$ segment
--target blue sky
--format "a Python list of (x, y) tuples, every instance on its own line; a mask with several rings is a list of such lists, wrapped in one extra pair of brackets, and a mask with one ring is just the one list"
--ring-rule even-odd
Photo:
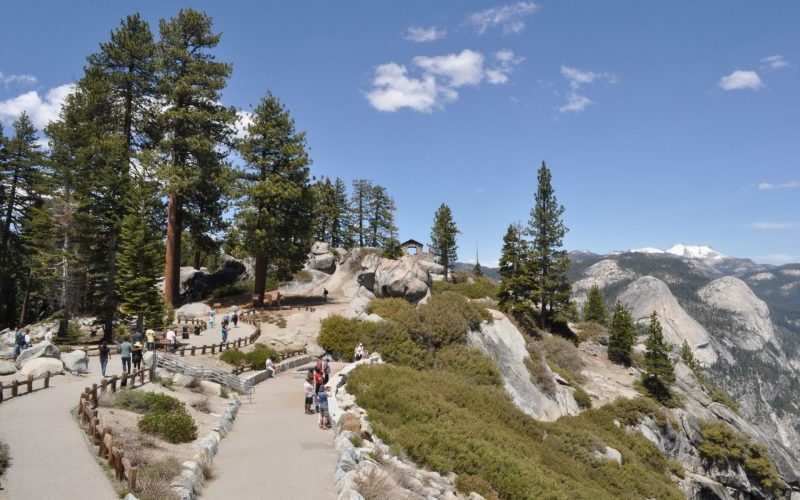
[(461, 229), (459, 257), (472, 259), (478, 243), (482, 262), (497, 261), (503, 233), (510, 222), (527, 220), (535, 187), (536, 168), (543, 159), (552, 168), (558, 199), (566, 206), (567, 248), (601, 252), (647, 246), (666, 248), (678, 242), (709, 245), (723, 253), (773, 263), (800, 261), (800, 24), (800, 3), (791, 1), (642, 2), (638, 0), (608, 2), (539, 0), (532, 2), (169, 2), (4, 2), (0, 19), (0, 120), (7, 124), (24, 108), (42, 123), (56, 114), (67, 84), (80, 76), (84, 61), (126, 14), (138, 11), (153, 24), (189, 6), (208, 12), (223, 35), (216, 57), (234, 64), (234, 74), (224, 95), (224, 103), (246, 109), (270, 89), (289, 106), (299, 127), (308, 131), (314, 174), (353, 178), (368, 177), (386, 186), (397, 201), (400, 237), (428, 241), (433, 212), (442, 201), (450, 205)]

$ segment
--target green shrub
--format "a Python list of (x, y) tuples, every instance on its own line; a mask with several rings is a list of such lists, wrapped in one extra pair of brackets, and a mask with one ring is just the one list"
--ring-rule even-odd
[(576, 387), (573, 396), (576, 402), (581, 409), (588, 409), (592, 407), (592, 402), (591, 398), (587, 392), (583, 389), (579, 387)]
[(482, 496), (487, 500), (499, 500), (497, 493), (492, 488), (488, 481), (480, 476), (463, 474), (456, 477), (455, 486), (457, 490), (467, 496), (473, 492), (477, 493)]
[(463, 344), (470, 329), (477, 330), (482, 322), (490, 320), (491, 316), (485, 308), (469, 301), (463, 296), (453, 292), (444, 292), (437, 295), (431, 296), (427, 303), (417, 309), (418, 318), (414, 324), (406, 325), (415, 340), (427, 348), (436, 349), (452, 344)]
[(244, 294), (252, 294), (254, 290), (255, 280), (247, 280), (238, 282), (215, 289), (210, 295), (214, 298), (221, 298)]
[(322, 320), (319, 335), (317, 341), (322, 348), (331, 353), (336, 357), (344, 360), (350, 362), (354, 360), (354, 351), (361, 338), (362, 332), (362, 322), (356, 319), (346, 318), (338, 315), (334, 315)]
[(123, 389), (115, 394), (115, 406), (131, 411), (139, 413), (145, 413), (151, 411), (167, 412), (184, 409), (184, 403), (174, 397), (164, 394), (127, 389)]
[(300, 283), (309, 283), (313, 281), (313, 276), (309, 271), (305, 270), (301, 270), (296, 272), (293, 277), (293, 281)]
[(452, 345), (444, 348), (436, 353), (434, 364), (436, 368), (450, 371), (476, 385), (485, 385), (502, 386), (502, 377), (494, 361), (480, 350), (462, 345)]
[(230, 365), (237, 367), (241, 366), (245, 364), (245, 354), (241, 350), (237, 349), (228, 349), (220, 354), (220, 360)]
[(253, 350), (245, 354), (245, 363), (252, 369), (257, 370), (261, 370), (265, 369), (266, 361), (269, 358), (276, 362), (280, 362), (281, 358), (280, 354), (274, 349), (262, 343), (256, 343)]
[(357, 448), (360, 448), (363, 444), (363, 439), (358, 435), (354, 435), (350, 437), (350, 441), (353, 446)]
[(524, 363), (530, 375), (531, 382), (541, 388), (547, 394), (552, 396), (555, 395), (556, 389), (555, 383), (549, 371), (543, 358), (544, 354), (541, 341), (530, 341), (528, 344), (528, 350), (529, 356), (524, 359)]
[(433, 353), (423, 348), (412, 339), (407, 329), (395, 321), (386, 321), (378, 323), (367, 323), (358, 326), (362, 333), (359, 340), (364, 343), (366, 349), (370, 352), (376, 352), (380, 353), (384, 361), (398, 365), (410, 366), (419, 369), (430, 367), (433, 361)]
[[(668, 460), (654, 445), (641, 435), (616, 426), (614, 422), (625, 409), (617, 408), (615, 403), (571, 417), (564, 417), (554, 422), (539, 422), (523, 413), (502, 387), (476, 384), (447, 370), (417, 370), (385, 364), (360, 366), (348, 376), (348, 389), (367, 412), (376, 435), (392, 447), (402, 449), (416, 463), (441, 473), (454, 472), (459, 476), (468, 476), (458, 482), (461, 491), (481, 489), (489, 495), (492, 490), (502, 499), (625, 499), (642, 498), (681, 499), (682, 495), (670, 478)], [(599, 443), (613, 447), (623, 453), (624, 465), (595, 460), (593, 451)]]
[(181, 471), (181, 463), (176, 457), (168, 457), (162, 460), (142, 466), (138, 463), (137, 488), (134, 495), (141, 500), (178, 500), (177, 496), (171, 489), (171, 483)]
[(387, 320), (394, 320), (404, 325), (409, 325), (415, 321), (416, 311), (416, 307), (404, 299), (400, 298), (383, 298), (381, 299), (373, 299), (368, 305), (365, 310), (368, 314), (376, 314)]
[(183, 443), (193, 441), (197, 436), (197, 426), (192, 417), (182, 409), (171, 411), (148, 411), (138, 422), (138, 427), (140, 431), (155, 435), (171, 443)]
[(471, 277), (464, 280), (457, 280), (456, 282), (438, 281), (433, 282), (433, 293), (434, 295), (446, 292), (454, 292), (471, 299), (476, 299), (487, 298), (496, 299), (499, 287), (494, 281), (486, 277)]
[(710, 396), (712, 401), (723, 404), (733, 411), (738, 414), (740, 410), (738, 403), (732, 399), (730, 395), (723, 389), (719, 387), (710, 387)]
[(786, 489), (786, 485), (781, 479), (774, 464), (769, 458), (764, 446), (754, 442), (746, 435), (740, 433), (723, 421), (702, 421), (701, 426), (701, 442), (697, 449), (702, 457), (718, 465), (727, 467), (730, 462), (742, 464), (746, 473), (749, 478), (774, 494), (778, 496)]

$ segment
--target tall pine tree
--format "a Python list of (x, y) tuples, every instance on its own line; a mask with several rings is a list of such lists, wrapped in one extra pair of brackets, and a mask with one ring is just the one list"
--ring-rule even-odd
[(615, 306), (614, 312), (609, 326), (608, 355), (610, 361), (627, 366), (631, 366), (632, 360), (633, 346), (635, 342), (636, 329), (632, 317), (627, 309), (618, 301)]
[(444, 267), (444, 279), (448, 281), (448, 273), (451, 267), (457, 260), (457, 244), (456, 240), (457, 236), (460, 232), (453, 218), (451, 210), (448, 205), (442, 203), (435, 213), (434, 220), (430, 235), (435, 257), (438, 262)]
[(255, 257), (255, 291), (258, 303), (263, 304), (267, 272), (272, 269), (279, 280), (288, 279), (304, 265), (312, 239), (313, 223), (312, 219), (313, 197), (309, 183), (309, 159), (306, 149), (305, 132), (296, 132), (294, 122), (289, 113), (276, 97), (269, 92), (254, 111), (253, 123), (248, 127), (245, 138), (240, 145), (240, 153), (246, 164), (242, 180), (242, 198), (240, 202), (239, 223), (244, 248)]
[[(231, 64), (217, 62), (210, 51), (219, 44), (220, 36), (212, 31), (212, 20), (206, 15), (192, 9), (183, 9), (170, 21), (162, 20), (159, 25), (161, 39), (158, 45), (159, 67), (157, 88), (162, 106), (159, 121), (163, 132), (161, 145), (168, 159), (159, 173), (167, 196), (167, 240), (166, 244), (164, 298), (171, 305), (178, 301), (181, 254), (181, 235), (186, 222), (184, 212), (190, 209), (192, 201), (197, 202), (197, 195), (207, 186), (226, 182), (229, 177), (224, 152), (220, 146), (229, 141), (235, 119), (235, 110), (219, 105), (221, 94), (232, 71)], [(225, 200), (204, 198), (206, 209), (211, 208), (214, 219), (222, 211), (217, 209)]]
[(369, 206), (373, 191), (373, 184), (371, 180), (367, 179), (357, 179), (352, 182), (352, 186), (353, 190), (351, 200), (351, 207), (353, 218), (352, 222), (354, 234), (359, 247), (363, 247), (368, 244), (369, 238)]
[(664, 341), (662, 328), (656, 312), (653, 311), (648, 328), (648, 336), (645, 342), (645, 348), (644, 359), (645, 371), (643, 375), (643, 383), (653, 396), (661, 400), (669, 398), (669, 385), (675, 381), (674, 369), (669, 356), (671, 345)]
[(552, 174), (543, 161), (538, 173), (538, 184), (535, 200), (527, 230), (532, 239), (529, 258), (531, 279), (534, 284), (531, 299), (539, 305), (539, 326), (544, 329), (550, 325), (551, 319), (568, 307), (571, 294), (571, 287), (567, 274), (570, 262), (566, 251), (562, 249), (564, 236), (568, 230), (561, 219), (565, 208), (558, 203), (552, 184)]
[(389, 194), (385, 187), (378, 185), (373, 185), (369, 194), (368, 207), (368, 230), (369, 246), (381, 248), (385, 250), (391, 249), (397, 242), (395, 235), (397, 229), (394, 222), (396, 206), (394, 200)]
[(529, 249), (529, 245), (523, 236), (523, 228), (518, 224), (510, 224), (504, 237), (499, 264), (500, 279), (498, 296), (501, 307), (511, 311), (523, 309), (527, 307), (531, 290), (531, 281), (527, 272)]

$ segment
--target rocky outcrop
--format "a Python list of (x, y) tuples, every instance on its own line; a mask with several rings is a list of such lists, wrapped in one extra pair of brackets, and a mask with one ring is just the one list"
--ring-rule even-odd
[(583, 278), (573, 283), (572, 287), (573, 297), (579, 307), (583, 305), (587, 299), (588, 293), (591, 288), (595, 286), (601, 289), (626, 280), (631, 280), (635, 278), (635, 274), (628, 270), (621, 268), (616, 260), (606, 259), (591, 265), (585, 272)]
[(14, 374), (16, 371), (16, 367), (13, 361), (0, 360), (0, 375), (5, 375)]
[(308, 260), (306, 266), (307, 268), (323, 272), (327, 274), (333, 274), (336, 269), (337, 255), (333, 253), (328, 243), (324, 242), (315, 242), (308, 256)]
[(673, 345), (675, 349), (679, 349), (685, 339), (693, 350), (696, 358), (702, 363), (711, 364), (716, 361), (717, 355), (712, 346), (708, 332), (693, 318), (683, 309), (671, 292), (667, 284), (660, 280), (651, 276), (643, 276), (632, 283), (619, 295), (618, 300), (628, 308), (636, 322), (642, 324), (649, 324), (650, 316), (654, 310), (657, 314), (662, 326), (665, 340)]
[(383, 258), (375, 254), (369, 254), (362, 260), (361, 265), (362, 270), (357, 277), (358, 283), (379, 298), (385, 298), (394, 297), (403, 298), (413, 303), (418, 302), (427, 296), (432, 287), (432, 280), (429, 272), (422, 267), (413, 257), (405, 256), (398, 260)]
[(252, 276), (252, 271), (245, 263), (227, 255), (223, 259), (223, 264), (221, 268), (211, 273), (205, 268), (196, 269), (192, 267), (181, 267), (180, 274), (180, 293), (183, 298), (195, 301), (200, 300), (208, 296), (214, 289), (232, 284)]
[(85, 351), (81, 350), (76, 350), (68, 353), (63, 353), (60, 358), (63, 363), (66, 370), (74, 374), (88, 373), (88, 367), (89, 359)]
[(729, 329), (731, 336), (730, 340), (738, 347), (748, 350), (757, 350), (763, 348), (765, 343), (770, 343), (777, 347), (777, 341), (769, 310), (765, 302), (757, 297), (744, 281), (734, 277), (723, 277), (711, 282), (699, 290), (697, 294), (705, 303), (715, 309), (726, 311), (734, 322)]
[(41, 358), (49, 358), (60, 359), (61, 354), (59, 348), (47, 341), (43, 341), (28, 348), (22, 351), (15, 363), (17, 369), (21, 369), (24, 365), (34, 359)]
[(542, 364), (555, 385), (555, 393), (550, 395), (531, 380), (531, 375), (526, 364), (526, 358), (529, 358), (526, 342), (523, 336), (505, 315), (492, 310), (493, 322), (483, 322), (479, 331), (470, 331), (468, 335), (468, 343), (486, 352), (496, 363), (503, 377), (504, 384), (517, 406), (529, 415), (539, 420), (550, 421), (566, 415), (575, 415), (579, 413), (579, 408), (569, 388), (556, 382), (555, 377), (545, 363)]
[(444, 275), (444, 266), (431, 260), (420, 258), (415, 258), (416, 262), (424, 269), (428, 271), (432, 275)]
[(49, 371), (51, 375), (62, 374), (64, 373), (64, 366), (60, 359), (44, 357), (32, 359), (25, 363), (23, 367), (19, 370), (18, 374), (24, 377), (31, 375), (36, 379), (44, 376)]

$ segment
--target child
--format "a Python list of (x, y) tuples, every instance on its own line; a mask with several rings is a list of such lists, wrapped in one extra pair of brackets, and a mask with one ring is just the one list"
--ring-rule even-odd
[(307, 377), (304, 383), (304, 395), (305, 397), (304, 402), (305, 414), (313, 414), (311, 407), (312, 402), (314, 393), (314, 389), (310, 381)]
[(317, 403), (319, 407), (319, 425), (320, 429), (330, 429), (331, 427), (330, 418), (328, 408), (328, 400), (330, 388), (322, 385), (317, 393)]

